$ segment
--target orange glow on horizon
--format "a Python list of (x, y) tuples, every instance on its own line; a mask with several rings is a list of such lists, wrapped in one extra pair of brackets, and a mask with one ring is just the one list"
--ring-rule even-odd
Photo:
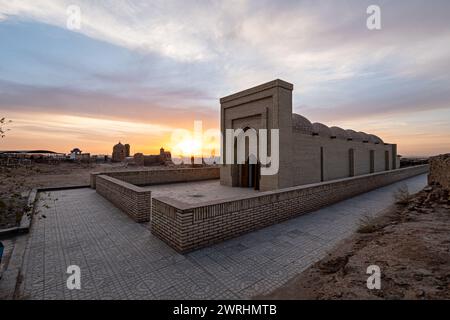
[[(120, 141), (131, 145), (131, 153), (158, 154), (161, 147), (168, 151), (172, 152), (172, 156), (202, 156), (207, 157), (220, 155), (220, 138), (207, 136), (208, 130), (217, 130), (218, 122), (211, 119), (206, 119), (207, 128), (202, 128), (202, 136), (196, 136), (193, 121), (179, 120), (180, 127), (156, 123), (146, 123), (128, 120), (103, 119), (75, 116), (38, 113), (31, 114), (15, 113), (10, 113), (7, 118), (13, 120), (5, 138), (0, 140), (0, 150), (20, 150), (43, 149), (66, 153), (75, 147), (92, 154), (111, 154), (113, 145)], [(390, 116), (366, 119), (351, 119), (337, 123), (325, 123), (330, 126), (335, 125), (378, 135), (387, 143), (396, 143), (398, 147), (398, 153), (404, 156), (428, 156), (450, 152), (450, 137), (446, 124), (445, 111), (441, 112), (418, 114)], [(174, 141), (172, 136), (173, 132), (181, 129), (185, 131), (186, 135)], [(432, 121), (434, 126), (428, 126)]]

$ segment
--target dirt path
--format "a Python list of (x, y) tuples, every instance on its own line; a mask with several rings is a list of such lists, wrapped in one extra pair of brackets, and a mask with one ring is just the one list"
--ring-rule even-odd
[[(259, 298), (270, 299), (450, 299), (450, 199), (448, 193), (440, 189), (427, 187), (405, 203), (391, 208), (379, 217), (363, 224), (355, 235), (339, 244), (326, 258), (313, 265), (304, 272), (270, 294)], [(368, 275), (366, 271), (369, 265), (378, 265), (381, 270), (381, 289), (369, 290), (366, 285)]]

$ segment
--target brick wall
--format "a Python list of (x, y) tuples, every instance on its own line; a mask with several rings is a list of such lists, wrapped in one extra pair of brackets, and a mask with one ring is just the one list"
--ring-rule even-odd
[(228, 239), (251, 231), (256, 230), (317, 209), (388, 184), (426, 172), (429, 167), (425, 165), (349, 178), (320, 183), (282, 189), (275, 191), (261, 192), (259, 196), (243, 197), (222, 201), (203, 203), (196, 205), (187, 204), (168, 198), (154, 198), (152, 204), (152, 217), (151, 228), (152, 232), (179, 252), (186, 252)]
[(324, 181), (327, 181), (349, 177), (349, 149), (354, 149), (354, 175), (370, 174), (370, 150), (374, 150), (374, 172), (386, 171), (385, 160), (385, 151), (389, 151), (389, 170), (393, 169), (392, 167), (393, 155), (392, 151), (393, 145), (366, 143), (355, 141), (348, 141), (341, 139), (331, 139), (327, 137), (307, 135), (295, 130), (293, 132), (293, 159), (292, 164), (293, 186), (320, 182), (321, 174), (320, 165), (320, 148), (323, 147), (324, 175)]
[(127, 214), (137, 222), (145, 222), (150, 220), (151, 208), (151, 191), (140, 188), (126, 182), (104, 175), (96, 175), (96, 191), (111, 202), (117, 207)]
[(156, 170), (139, 170), (117, 171), (103, 172), (91, 173), (90, 180), (90, 184), (92, 188), (96, 189), (96, 179), (98, 175), (105, 175), (135, 185), (141, 186), (158, 184), (169, 183), (195, 181), (214, 179), (220, 179), (220, 170), (218, 166), (213, 167), (195, 168), (180, 168)]
[(445, 154), (430, 158), (429, 162), (430, 168), (428, 179), (428, 184), (439, 184), (445, 189), (450, 191), (450, 154)]

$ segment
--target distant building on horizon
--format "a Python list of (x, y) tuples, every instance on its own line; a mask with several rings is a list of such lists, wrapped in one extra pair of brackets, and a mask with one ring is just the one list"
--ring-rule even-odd
[(161, 146), (159, 155), (145, 155), (141, 153), (136, 153), (134, 156), (134, 161), (135, 165), (142, 166), (163, 165), (170, 163), (172, 163), (171, 156), (171, 152), (169, 151), (165, 151), (163, 147), (162, 148)]
[(82, 153), (82, 152), (79, 148), (75, 148), (70, 151), (69, 159), (72, 160), (76, 160), (77, 156), (77, 155), (81, 155)]
[(112, 161), (115, 162), (123, 162), (126, 158), (130, 156), (130, 145), (128, 144), (123, 145), (119, 140), (119, 143), (115, 145), (114, 144), (112, 155)]

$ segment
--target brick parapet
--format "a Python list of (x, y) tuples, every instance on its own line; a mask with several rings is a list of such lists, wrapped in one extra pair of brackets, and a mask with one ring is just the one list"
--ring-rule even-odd
[(428, 171), (428, 165), (423, 165), (348, 178), (272, 191), (262, 192), (256, 196), (239, 197), (231, 199), (214, 201), (197, 204), (188, 204), (169, 198), (157, 197), (152, 200), (152, 216), (151, 229), (154, 234), (180, 252), (187, 252), (203, 247), (304, 214), (357, 195)]
[(150, 220), (151, 210), (151, 190), (145, 190), (129, 183), (104, 175), (96, 175), (96, 191), (128, 215), (137, 222), (146, 222)]

